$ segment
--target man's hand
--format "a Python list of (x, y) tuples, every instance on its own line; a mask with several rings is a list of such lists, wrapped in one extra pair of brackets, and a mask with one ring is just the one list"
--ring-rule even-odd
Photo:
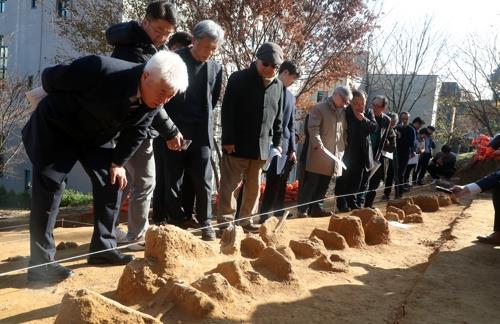
[(471, 194), (467, 187), (455, 185), (455, 186), (451, 188), (452, 191), (455, 196), (459, 199)]
[(179, 131), (176, 136), (171, 139), (166, 141), (167, 147), (171, 150), (179, 151), (182, 150), (182, 144), (183, 136)]
[(113, 185), (116, 183), (118, 184), (120, 190), (122, 190), (127, 186), (127, 182), (126, 171), (124, 167), (116, 165), (117, 164), (112, 163), (110, 169), (110, 180)]
[(364, 113), (355, 111), (354, 109), (353, 111), (355, 118), (359, 120), (359, 121), (364, 120), (364, 117), (365, 119)]
[(295, 151), (288, 154), (288, 159), (293, 162), (295, 162), (297, 160), (296, 153)]
[(234, 153), (235, 151), (235, 145), (233, 144), (231, 145), (222, 145), (223, 150), (228, 154)]

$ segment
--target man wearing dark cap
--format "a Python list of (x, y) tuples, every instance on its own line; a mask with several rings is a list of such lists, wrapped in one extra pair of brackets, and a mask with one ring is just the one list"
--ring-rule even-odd
[[(261, 45), (256, 54), (257, 59), (246, 69), (235, 72), (229, 77), (221, 110), (223, 156), (221, 166), (221, 181), (218, 214), (218, 223), (234, 220), (236, 210), (236, 192), (241, 179), (245, 180), (239, 218), (245, 218), (257, 212), (260, 186), (261, 169), (268, 157), (271, 147), (281, 152), (282, 127), (282, 102), (283, 84), (277, 77), (280, 65), (283, 61), (283, 53), (280, 47), (274, 43), (268, 42)], [(254, 231), (258, 229), (253, 223), (251, 219), (244, 219), (239, 222), (247, 231)]]

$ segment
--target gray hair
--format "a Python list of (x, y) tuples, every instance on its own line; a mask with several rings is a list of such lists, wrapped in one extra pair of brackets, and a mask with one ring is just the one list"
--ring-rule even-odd
[(161, 50), (152, 56), (150, 60), (146, 64), (144, 71), (148, 72), (155, 78), (161, 79), (174, 88), (176, 91), (183, 92), (188, 88), (188, 75), (186, 65), (180, 56), (173, 52), (166, 50)]
[(192, 32), (194, 38), (199, 39), (208, 38), (217, 42), (217, 43), (221, 43), (224, 39), (224, 32), (220, 25), (211, 20), (203, 20), (196, 24), (193, 29)]
[(341, 85), (339, 86), (337, 86), (334, 91), (333, 94), (337, 94), (344, 98), (345, 99), (350, 102), (351, 101), (353, 96), (351, 91), (348, 87)]

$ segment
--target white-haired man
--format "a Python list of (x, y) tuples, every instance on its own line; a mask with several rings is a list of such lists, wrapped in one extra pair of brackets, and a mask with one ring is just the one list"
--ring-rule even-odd
[[(135, 64), (112, 58), (96, 56), (88, 56), (78, 59), (67, 65), (59, 65), (45, 69), (42, 75), (42, 87), (48, 94), (38, 105), (22, 132), (24, 146), (33, 166), (32, 206), (30, 217), (30, 265), (35, 267), (28, 270), (28, 280), (33, 281), (51, 281), (62, 280), (72, 275), (72, 271), (56, 263), (44, 264), (54, 261), (55, 251), (53, 231), (67, 175), (78, 160), (89, 176), (93, 186), (95, 222), (94, 231), (90, 245), (90, 252), (106, 251), (91, 255), (88, 259), (88, 264), (126, 264), (134, 258), (116, 251), (115, 222), (118, 215), (122, 190), (127, 183), (124, 165), (147, 136), (147, 130), (159, 107), (167, 102), (178, 92), (186, 90), (188, 82), (186, 67), (180, 57), (174, 53), (163, 51), (158, 53), (146, 64)], [(107, 145), (113, 138), (117, 144), (113, 147)]]
[(219, 99), (222, 82), (222, 66), (218, 63), (211, 59), (224, 37), (224, 32), (218, 24), (211, 20), (203, 20), (195, 25), (192, 31), (193, 37), (193, 45), (176, 51), (187, 65), (189, 80), (189, 86), (184, 94), (176, 96), (164, 107), (184, 137), (192, 142), (186, 150), (167, 150), (161, 137), (155, 140), (154, 144), (155, 156), (157, 160), (157, 186), (154, 193), (153, 210), (153, 218), (156, 223), (160, 223), (168, 219), (170, 223), (181, 225), (192, 217), (191, 213), (187, 214), (183, 211), (182, 188), (183, 182), (190, 181), (194, 190), (196, 199), (197, 220), (202, 227), (202, 240), (215, 240), (215, 231), (211, 228), (212, 210), (212, 169), (210, 160), (213, 143), (213, 111)]

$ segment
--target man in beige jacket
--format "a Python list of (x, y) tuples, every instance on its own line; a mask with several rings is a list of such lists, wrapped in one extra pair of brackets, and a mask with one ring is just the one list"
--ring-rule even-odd
[(323, 203), (317, 201), (324, 198), (328, 188), (332, 176), (337, 177), (342, 176), (342, 168), (330, 155), (334, 155), (341, 162), (347, 142), (347, 125), (345, 113), (345, 108), (349, 103), (352, 98), (352, 93), (346, 86), (338, 86), (334, 91), (331, 97), (313, 107), (309, 114), (308, 123), (309, 141), (307, 149), (307, 154), (304, 179), (299, 188), (299, 198), (298, 217), (307, 217), (309, 211), (310, 217), (321, 217), (330, 216), (334, 213), (323, 209)]

